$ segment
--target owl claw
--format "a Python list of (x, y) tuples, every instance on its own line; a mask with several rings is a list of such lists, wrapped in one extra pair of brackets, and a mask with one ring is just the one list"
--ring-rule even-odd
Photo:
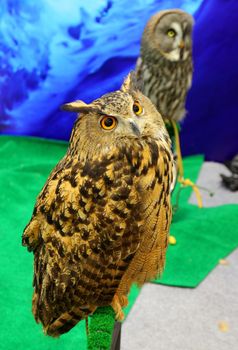
[(122, 306), (124, 306), (119, 302), (121, 301), (121, 297), (120, 297), (116, 294), (115, 294), (112, 301), (111, 305), (116, 315), (116, 320), (121, 321), (124, 319), (124, 314), (122, 310)]
[(118, 298), (122, 307), (126, 307), (128, 304), (128, 300), (127, 296), (123, 295), (119, 296), (118, 297)]

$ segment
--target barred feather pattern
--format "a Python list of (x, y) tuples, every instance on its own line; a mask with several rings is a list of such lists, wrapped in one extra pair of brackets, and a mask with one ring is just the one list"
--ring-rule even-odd
[(138, 80), (143, 82), (142, 87), (142, 92), (153, 102), (164, 119), (171, 119), (175, 121), (180, 121), (186, 116), (185, 104), (187, 93), (191, 85), (193, 69), (192, 56), (190, 55), (185, 61), (171, 61), (167, 59), (158, 52), (158, 50), (145, 48), (147, 49), (142, 49), (142, 53), (137, 62), (136, 72)]

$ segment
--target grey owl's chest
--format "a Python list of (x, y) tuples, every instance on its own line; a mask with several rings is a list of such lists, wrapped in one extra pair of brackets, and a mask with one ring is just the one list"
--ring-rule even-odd
[(159, 64), (149, 65), (149, 66), (145, 63), (141, 62), (141, 77), (143, 80), (143, 91), (146, 96), (148, 96), (162, 114), (171, 117), (175, 112), (178, 108), (184, 109), (184, 106), (187, 92), (191, 85), (192, 73), (192, 63), (187, 61), (187, 64), (176, 65), (170, 64)]

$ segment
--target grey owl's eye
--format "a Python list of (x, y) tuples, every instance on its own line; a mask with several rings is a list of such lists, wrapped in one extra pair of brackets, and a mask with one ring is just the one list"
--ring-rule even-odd
[(175, 37), (177, 33), (176, 32), (174, 29), (170, 28), (171, 29), (168, 29), (167, 33), (168, 37), (173, 38)]

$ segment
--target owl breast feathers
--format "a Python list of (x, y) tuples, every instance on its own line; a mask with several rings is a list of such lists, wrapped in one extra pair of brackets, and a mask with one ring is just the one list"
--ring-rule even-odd
[[(54, 169), (38, 197), (31, 220), (23, 233), (23, 242), (34, 254), (34, 282), (33, 311), (36, 321), (42, 323), (46, 333), (52, 336), (57, 336), (68, 331), (79, 321), (95, 311), (98, 306), (112, 305), (119, 320), (123, 318), (122, 307), (126, 305), (128, 292), (132, 283), (142, 284), (159, 274), (163, 270), (171, 218), (170, 189), (173, 178), (173, 164), (169, 140), (162, 121), (158, 125), (158, 113), (149, 100), (129, 86), (127, 81), (119, 91), (107, 95), (87, 105), (80, 101), (66, 105), (66, 108), (79, 111), (80, 115), (73, 130), (67, 154)], [(146, 117), (135, 115), (135, 98), (137, 104), (142, 105)], [(117, 125), (112, 129), (112, 119), (115, 118)], [(116, 100), (124, 109), (120, 113)], [(153, 124), (153, 113), (156, 113), (156, 124)]]

